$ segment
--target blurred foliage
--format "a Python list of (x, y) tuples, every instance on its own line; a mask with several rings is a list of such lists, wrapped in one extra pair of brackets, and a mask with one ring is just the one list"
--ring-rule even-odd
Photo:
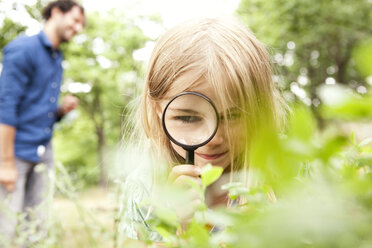
[[(99, 172), (99, 181), (101, 185), (106, 185), (108, 181), (107, 168), (110, 160), (108, 151), (114, 147), (121, 138), (121, 130), (126, 114), (126, 105), (135, 95), (143, 76), (142, 64), (133, 59), (132, 53), (143, 46), (148, 39), (134, 23), (134, 20), (129, 20), (124, 16), (113, 11), (103, 18), (98, 13), (88, 14), (87, 19), (87, 25), (83, 33), (74, 38), (74, 42), (70, 42), (63, 48), (65, 57), (64, 65), (65, 71), (65, 83), (62, 90), (66, 92), (73, 92), (72, 86), (84, 84), (91, 90), (87, 92), (78, 92), (74, 95), (79, 96), (79, 112), (81, 117), (79, 122), (80, 131), (69, 125), (61, 125), (61, 129), (56, 132), (57, 154), (61, 154), (59, 158), (68, 168), (81, 167), (78, 170), (88, 173), (78, 176), (84, 178), (86, 174), (91, 179), (95, 172)], [(66, 144), (70, 144), (69, 149), (73, 150), (73, 156), (69, 157), (63, 154), (66, 150)], [(93, 162), (92, 157), (96, 157), (98, 159)], [(69, 135), (73, 141), (69, 140)], [(84, 158), (83, 154), (88, 156)]]
[(326, 104), (320, 108), (322, 115), (325, 118), (329, 120), (355, 121), (370, 121), (370, 117), (372, 114), (371, 103), (372, 105), (372, 97), (371, 92), (363, 96), (358, 95), (348, 91), (345, 89), (337, 89), (334, 87), (334, 91), (339, 90), (338, 94), (341, 94), (343, 100), (341, 101)]
[[(25, 31), (26, 27), (20, 24), (18, 24), (14, 22), (10, 19), (9, 18), (5, 18), (0, 29), (0, 33), (2, 34), (0, 37), (0, 48), (4, 47), (7, 44), (17, 36), (21, 33)], [(2, 58), (2, 54), (1, 56), (0, 58)]]
[(40, 22), (42, 22), (43, 21), (42, 12), (43, 7), (47, 5), (47, 1), (45, 0), (36, 0), (36, 2), (32, 5), (26, 5), (24, 6), (31, 18), (32, 18)]
[[(185, 226), (174, 220), (170, 221), (169, 217), (175, 215), (175, 211), (168, 207), (165, 198), (183, 202), (185, 196), (179, 195), (170, 199), (170, 194), (155, 199), (153, 206), (158, 218), (151, 227), (163, 236), (163, 247), (229, 247), (233, 248), (254, 247), (366, 247), (372, 246), (371, 207), (372, 202), (371, 157), (371, 138), (358, 143), (353, 135), (349, 137), (340, 134), (333, 127), (320, 132), (315, 128), (316, 121), (309, 107), (296, 105), (289, 122), (288, 132), (280, 136), (276, 136), (269, 130), (265, 130), (253, 147), (254, 167), (260, 182), (255, 186), (247, 188), (238, 181), (224, 185), (232, 199), (244, 198), (246, 203), (211, 210), (201, 206), (189, 225)], [(219, 171), (212, 172), (209, 168), (202, 175), (209, 184), (219, 175)], [(142, 241), (153, 247), (157, 246), (146, 238)], [(210, 233), (210, 227), (219, 227), (220, 231)], [(371, 119), (372, 115), (368, 113), (363, 117)], [(354, 111), (359, 111), (357, 106)]]
[[(90, 185), (95, 185), (98, 181), (99, 170), (97, 166), (97, 139), (94, 134), (95, 132), (92, 122), (85, 115), (85, 113), (81, 113), (78, 119), (71, 122), (66, 120), (56, 125), (53, 141), (56, 151), (55, 155), (57, 161), (64, 161), (66, 164), (65, 168), (69, 171), (71, 179), (74, 181), (76, 187), (80, 188), (80, 189)], [(79, 137), (84, 133), (84, 137)]]
[[(260, 40), (267, 44), (273, 53), (274, 61), (278, 66), (279, 71), (276, 80), (282, 88), (286, 91), (285, 95), (287, 99), (293, 101), (295, 97), (312, 106), (317, 118), (320, 118), (316, 108), (322, 101), (317, 92), (317, 88), (325, 82), (343, 84), (360, 93), (365, 93), (365, 88), (358, 88), (365, 85), (365, 80), (372, 72), (364, 67), (370, 68), (367, 62), (368, 57), (364, 52), (372, 43), (367, 41), (372, 37), (372, 2), (367, 0), (326, 0), (318, 1), (296, 0), (275, 0), (271, 1), (257, 0), (242, 0), (237, 11), (239, 15), (248, 25)], [(355, 49), (359, 50), (354, 59), (353, 55)], [(358, 66), (355, 65), (356, 60), (362, 64)]]
[(366, 77), (368, 77), (372, 75), (372, 39), (361, 42), (355, 49), (353, 55), (356, 65), (356, 67), (361, 74), (362, 75)]

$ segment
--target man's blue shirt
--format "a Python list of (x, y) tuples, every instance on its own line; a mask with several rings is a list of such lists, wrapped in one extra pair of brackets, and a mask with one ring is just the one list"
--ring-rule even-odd
[(63, 72), (62, 65), (62, 53), (57, 50), (53, 50), (51, 43), (42, 30), (38, 35), (18, 37), (7, 45), (3, 50), (3, 67), (0, 78), (0, 123), (16, 127), (15, 148), (15, 155), (20, 158), (32, 162), (38, 162), (39, 158), (37, 150), (41, 146), (46, 146), (49, 142), (52, 136), (53, 125), (56, 120), (56, 116), (58, 105), (58, 101)]

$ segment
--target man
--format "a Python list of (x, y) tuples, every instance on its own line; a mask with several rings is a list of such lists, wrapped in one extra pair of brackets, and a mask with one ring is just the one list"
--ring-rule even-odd
[[(43, 11), (43, 16), (46, 21), (43, 30), (39, 34), (28, 37), (24, 36), (11, 41), (3, 50), (3, 67), (0, 78), (0, 234), (9, 240), (13, 237), (17, 221), (11, 214), (5, 214), (5, 206), (13, 213), (18, 213), (30, 209), (34, 209), (43, 202), (43, 194), (47, 186), (47, 177), (37, 169), (36, 165), (41, 163), (45, 165), (49, 172), (53, 167), (53, 154), (50, 142), (52, 135), (53, 124), (64, 115), (77, 107), (78, 101), (73, 95), (66, 95), (58, 108), (59, 91), (62, 79), (62, 54), (58, 49), (61, 43), (68, 42), (73, 36), (81, 31), (85, 24), (84, 8), (73, 0), (58, 0), (49, 3)], [(43, 218), (42, 214), (37, 213), (38, 218)]]

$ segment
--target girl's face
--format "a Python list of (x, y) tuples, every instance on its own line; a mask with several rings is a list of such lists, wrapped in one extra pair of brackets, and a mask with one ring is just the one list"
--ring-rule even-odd
[[(239, 152), (239, 147), (242, 147), (241, 143), (242, 137), (243, 124), (240, 117), (240, 113), (237, 108), (232, 106), (223, 111), (217, 97), (215, 96), (213, 88), (206, 82), (201, 82), (190, 90), (192, 91), (200, 93), (212, 100), (216, 107), (220, 118), (217, 132), (211, 141), (205, 145), (195, 150), (195, 165), (199, 166), (203, 166), (209, 163), (215, 166), (219, 166), (225, 168), (229, 166), (231, 162), (231, 158), (236, 156)], [(171, 143), (174, 150), (185, 159), (186, 152), (183, 148), (173, 143)], [(160, 103), (163, 111), (169, 100), (165, 100)], [(224, 116), (222, 112), (226, 112), (230, 113), (228, 117)], [(227, 136), (231, 139), (230, 145)], [(174, 96), (178, 94), (175, 92)]]

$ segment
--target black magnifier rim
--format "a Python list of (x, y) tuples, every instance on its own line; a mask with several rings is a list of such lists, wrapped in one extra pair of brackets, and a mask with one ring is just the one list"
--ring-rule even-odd
[[(162, 117), (162, 123), (163, 129), (169, 139), (175, 144), (187, 150), (194, 150), (208, 143), (215, 135), (218, 129), (219, 123), (219, 116), (216, 108), (212, 101), (207, 97), (201, 93), (188, 91), (189, 92), (183, 92), (173, 97), (167, 104), (163, 112)], [(211, 104), (215, 112), (217, 119), (217, 124), (215, 130), (207, 140), (199, 144), (195, 145), (186, 145), (179, 142), (172, 137), (169, 133), (166, 127), (165, 122), (165, 114), (169, 106), (173, 101), (179, 97), (183, 96), (184, 95), (195, 95), (201, 97), (207, 101)]]

